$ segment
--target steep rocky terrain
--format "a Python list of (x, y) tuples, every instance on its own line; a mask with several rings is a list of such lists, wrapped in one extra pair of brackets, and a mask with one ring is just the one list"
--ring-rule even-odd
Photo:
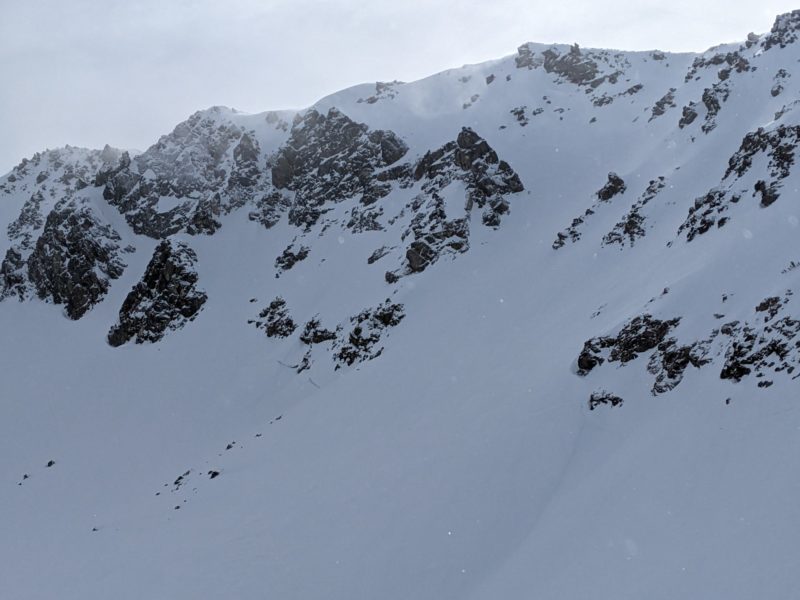
[(338, 92), (303, 110), (246, 114), (218, 106), (196, 113), (144, 152), (64, 148), (37, 153), (0, 179), (0, 356), (4, 365), (0, 383), (0, 596), (12, 598), (587, 598), (791, 598), (800, 585), (797, 572), (800, 333), (799, 289), (800, 10), (777, 18), (770, 32), (696, 54), (616, 51), (527, 43), (507, 58), (447, 71), (417, 82), (365, 84)]
[(134, 338), (137, 343), (160, 341), (167, 330), (179, 329), (188, 321), (194, 320), (207, 299), (207, 295), (196, 287), (198, 276), (194, 268), (197, 256), (185, 243), (168, 239), (158, 245), (140, 282), (136, 284), (124, 301), (119, 313), (119, 322), (112, 327), (108, 335), (108, 343), (113, 346), (119, 346)]

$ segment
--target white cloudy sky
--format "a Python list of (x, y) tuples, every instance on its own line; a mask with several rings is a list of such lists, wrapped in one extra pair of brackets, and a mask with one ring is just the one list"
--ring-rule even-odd
[(195, 110), (220, 103), (247, 111), (307, 106), (328, 93), (360, 82), (397, 79), (410, 81), (446, 68), (510, 55), (522, 41), (577, 42), (584, 46), (630, 49), (701, 50), (718, 43), (743, 39), (749, 31), (767, 32), (777, 14), (794, 9), (792, 1), (769, 0), (509, 0), (0, 0), (0, 172), (6, 172), (23, 157), (42, 149), (67, 144), (100, 147), (106, 142), (119, 147), (144, 149)]

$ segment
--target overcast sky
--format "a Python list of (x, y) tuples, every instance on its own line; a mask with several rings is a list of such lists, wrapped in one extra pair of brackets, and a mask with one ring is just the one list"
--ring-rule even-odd
[(4, 172), (35, 151), (69, 144), (99, 148), (106, 143), (119, 147), (144, 149), (197, 109), (220, 104), (250, 112), (307, 106), (324, 95), (359, 82), (396, 79), (410, 81), (441, 70), (509, 55), (524, 41), (579, 43), (583, 46), (684, 51), (699, 51), (721, 42), (743, 40), (749, 31), (769, 31), (776, 14), (791, 11), (794, 2), (779, 0), (547, 0), (33, 0), (0, 0), (0, 172)]

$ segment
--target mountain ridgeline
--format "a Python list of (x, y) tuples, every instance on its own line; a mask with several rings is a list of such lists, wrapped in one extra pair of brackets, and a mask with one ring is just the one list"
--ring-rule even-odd
[[(681, 189), (684, 220), (674, 232), (675, 241), (687, 243), (736, 219), (737, 205), (754, 196), (762, 209), (778, 201), (792, 172), (800, 128), (793, 120), (797, 99), (791, 88), (791, 65), (800, 13), (781, 16), (767, 36), (750, 35), (744, 44), (716, 48), (698, 56), (582, 50), (578, 47), (522, 45), (513, 60), (469, 68), (444, 91), (451, 96), (467, 96), (458, 113), (440, 121), (461, 121), (450, 129), (451, 139), (436, 147), (410, 146), (402, 132), (370, 126), (371, 117), (384, 109), (410, 129), (423, 120), (402, 101), (424, 84), (376, 84), (375, 95), (351, 101), (347, 92), (301, 112), (246, 115), (218, 107), (196, 113), (138, 156), (106, 146), (101, 152), (70, 148), (45, 151), (25, 160), (0, 182), (5, 202), (21, 204), (17, 218), (7, 225), (7, 246), (0, 270), (0, 298), (39, 299), (63, 306), (66, 317), (78, 320), (100, 301), (126, 268), (126, 254), (136, 252), (140, 235), (172, 243), (159, 246), (120, 312), (126, 333), (111, 323), (108, 338), (110, 344), (156, 342), (168, 331), (180, 329), (202, 310), (203, 301), (184, 302), (188, 291), (165, 294), (153, 280), (168, 282), (177, 268), (164, 254), (172, 247), (189, 257), (192, 236), (213, 236), (235, 212), (243, 212), (268, 235), (277, 224), (295, 231), (293, 241), (275, 261), (276, 276), (312, 254), (315, 236), (379, 233), (380, 247), (362, 259), (371, 263), (382, 260), (388, 296), (401, 278), (421, 272), (444, 257), (468, 252), (472, 229), (483, 226), (499, 230), (516, 202), (535, 203), (546, 212), (548, 191), (538, 187), (536, 166), (523, 154), (505, 149), (513, 139), (527, 155), (541, 150), (542, 142), (557, 145), (575, 131), (600, 128), (605, 120), (626, 131), (633, 147), (638, 136), (659, 136), (687, 146), (711, 143), (719, 153), (727, 150), (712, 137), (726, 111), (731, 113), (731, 129), (743, 122), (730, 96), (747, 96), (748, 102), (775, 115), (770, 123), (742, 135), (739, 148), (727, 148), (728, 165), (713, 188)], [(626, 199), (644, 173), (632, 168), (630, 173), (609, 172), (606, 184), (573, 203), (590, 205), (555, 237), (554, 250), (579, 242), (597, 212), (616, 210), (621, 220), (600, 239), (600, 245), (632, 246), (652, 228), (669, 228), (668, 219), (648, 218), (648, 204), (666, 204), (662, 189), (669, 174), (653, 171), (639, 198)], [(121, 245), (119, 232), (103, 216), (107, 205), (123, 216), (132, 244)], [(665, 341), (642, 334), (632, 338), (646, 353)], [(762, 328), (756, 345), (793, 344), (793, 334), (779, 342)], [(143, 305), (133, 299), (145, 286), (160, 299)], [(195, 282), (194, 259), (180, 262), (182, 276)], [(685, 351), (676, 369), (702, 365)], [(566, 176), (581, 177), (580, 165), (562, 165)], [(738, 342), (731, 339), (716, 355), (733, 354)], [(520, 144), (520, 131), (528, 126), (531, 137)], [(138, 303), (136, 321), (125, 319)], [(476, 71), (493, 70), (479, 81)], [(552, 130), (555, 120), (568, 134)], [(499, 101), (509, 104), (508, 110), (496, 110)], [(792, 359), (784, 367), (791, 373), (795, 363)], [(626, 155), (615, 168), (631, 162)]]

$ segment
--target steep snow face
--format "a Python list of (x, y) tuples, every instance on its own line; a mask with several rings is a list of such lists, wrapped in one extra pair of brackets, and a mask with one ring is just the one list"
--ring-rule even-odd
[(792, 597), (800, 586), (798, 482), (800, 341), (797, 148), (800, 129), (800, 11), (779, 17), (770, 33), (693, 55), (524, 44), (513, 57), (439, 73), (422, 81), (355, 86), (301, 111), (247, 115), (219, 107), (197, 112), (142, 154), (67, 148), (38, 153), (0, 180), (0, 354), (4, 368), (0, 384), (0, 596), (12, 598), (437, 598), (609, 598)]

